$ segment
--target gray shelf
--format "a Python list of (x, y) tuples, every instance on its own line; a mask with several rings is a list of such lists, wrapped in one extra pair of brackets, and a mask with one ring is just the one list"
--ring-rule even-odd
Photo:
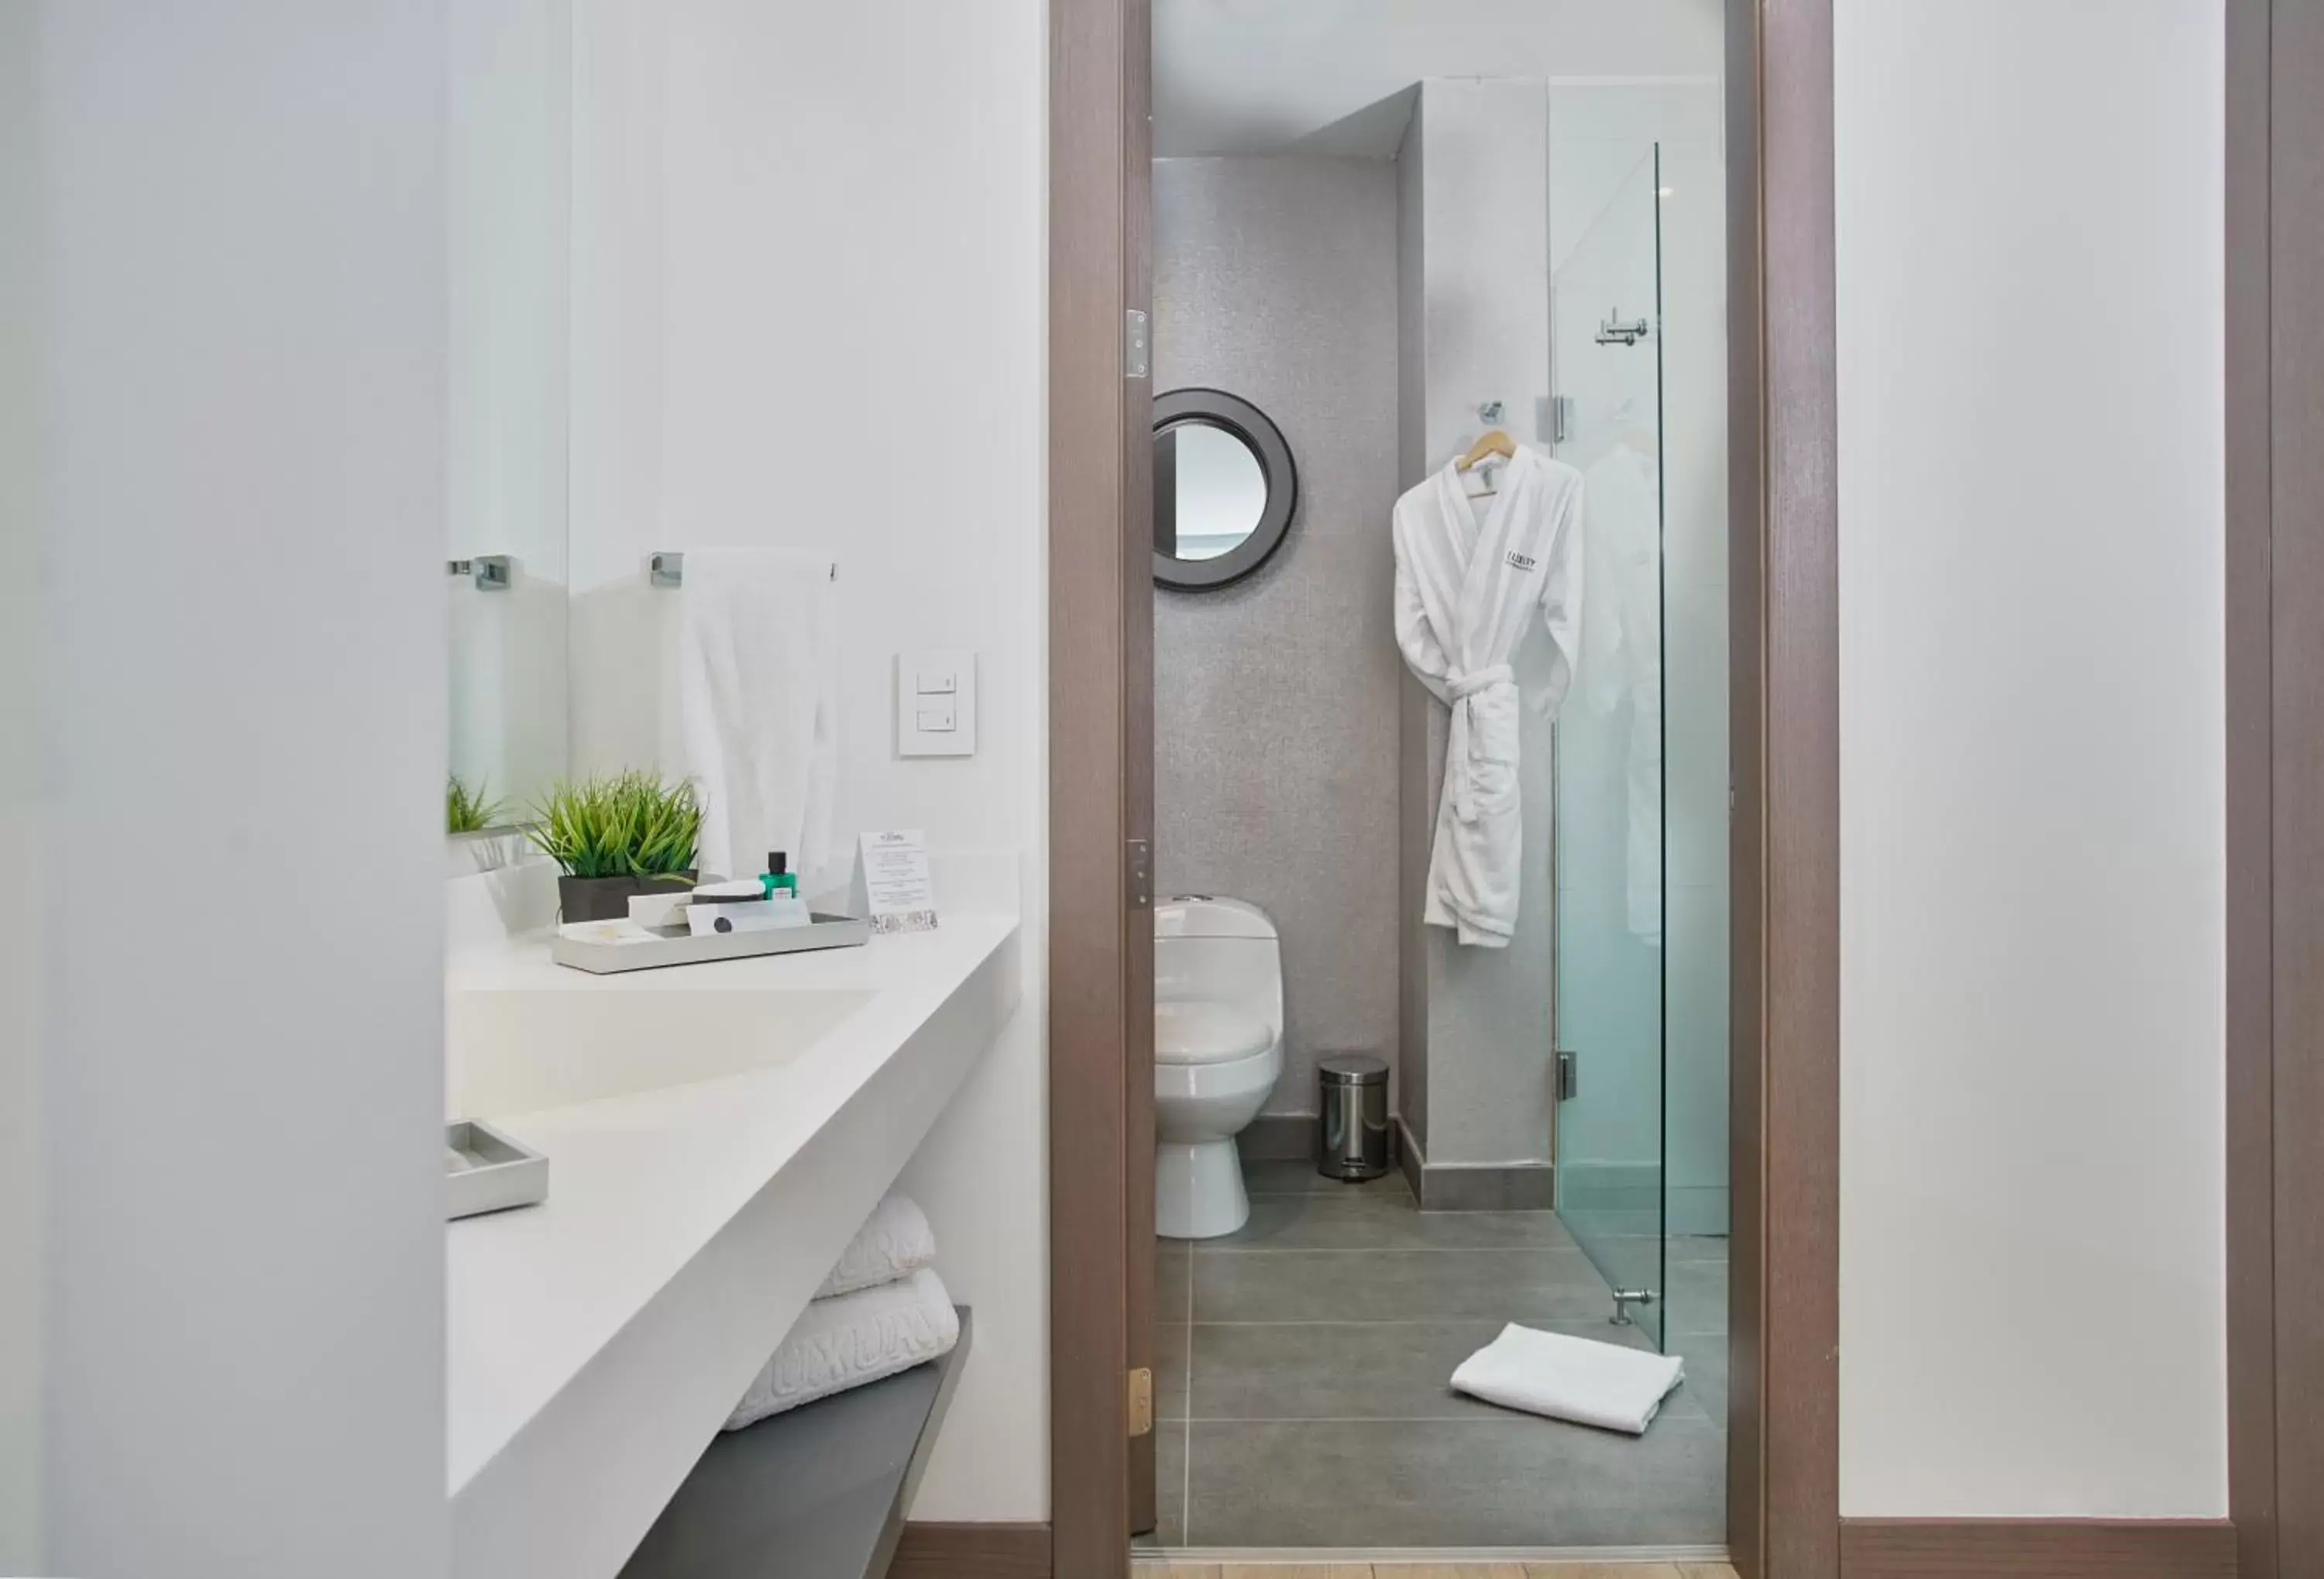
[(714, 1440), (622, 1571), (622, 1579), (881, 1579), (893, 1556), (906, 1511), (971, 1345), (972, 1311), (959, 1306), (960, 1339), (950, 1353), (906, 1372), (790, 1411)]

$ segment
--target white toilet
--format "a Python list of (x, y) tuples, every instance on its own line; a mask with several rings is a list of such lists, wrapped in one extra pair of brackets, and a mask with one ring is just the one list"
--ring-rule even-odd
[(1183, 895), (1156, 907), (1156, 1097), (1157, 1140), (1157, 1231), (1165, 1238), (1202, 1239), (1230, 1233), (1242, 1226), (1250, 1212), (1234, 1137), (1258, 1115), (1280, 1076), (1283, 1061), (1283, 993), (1279, 946), (1275, 926), (1262, 911), (1243, 900)]

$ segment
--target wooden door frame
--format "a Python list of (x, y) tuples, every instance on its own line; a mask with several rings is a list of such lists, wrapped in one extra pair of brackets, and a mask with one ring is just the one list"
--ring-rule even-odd
[[(1832, 0), (1727, 0), (1733, 838), (1729, 1546), (1744, 1579), (1838, 1579), (1839, 836), (1836, 273), (1834, 262)], [(2244, 1579), (2315, 1579), (2324, 1572), (2324, 1509), (2296, 1506), (2278, 1490), (2324, 1484), (2324, 1430), (2312, 1411), (2279, 1407), (2324, 1390), (2324, 417), (2300, 395), (2324, 380), (2324, 306), (2299, 266), (2324, 249), (2324, 112), (2269, 88), (2324, 66), (2324, 16), (2269, 0), (2227, 0), (2227, 1060), (2230, 1474), (2233, 1528), (1972, 1522), (1849, 1525), (1847, 1572), (2036, 1574), (2129, 1541), (2137, 1572), (2217, 1573), (2220, 1542), (2239, 1542)], [(1049, 575), (1051, 1527), (1047, 1565), (1061, 1579), (1126, 1573), (1130, 1454), (1123, 1377), (1139, 1336), (1131, 1333), (1130, 1161), (1149, 1093), (1131, 1090), (1140, 978), (1136, 956), (1151, 935), (1131, 904), (1122, 854), (1127, 840), (1151, 836), (1134, 591), (1148, 567), (1146, 500), (1137, 495), (1148, 390), (1123, 377), (1123, 311), (1148, 309), (1146, 0), (1050, 0)]]
[(2230, 1509), (2242, 1579), (2313, 1579), (2324, 1572), (2324, 1422), (2314, 1402), (2324, 1391), (2324, 301), (2314, 263), (2324, 245), (2324, 114), (2308, 86), (2324, 67), (2324, 19), (2312, 5), (2229, 0), (2227, 6), (2226, 235), (2227, 1214)]
[(1730, 1242), (1728, 1520), (1731, 1561), (1744, 1579), (1838, 1579), (1839, 1554), (1839, 752), (1835, 200), (1831, 0), (1729, 0), (1726, 9), (1730, 662)]
[[(1736, 970), (1729, 1523), (1738, 1568), (1810, 1579), (1837, 1574), (1838, 716), (1831, 0), (1729, 0), (1729, 371), (1737, 791)], [(1147, 831), (1133, 808), (1138, 653), (1122, 598), (1126, 571), (1146, 575), (1145, 512), (1129, 490), (1145, 429), (1126, 420), (1123, 313), (1150, 309), (1139, 171), (1148, 144), (1145, 0), (1051, 0), (1049, 378), (1051, 1565), (1059, 1579), (1124, 1574), (1130, 1451), (1123, 1378), (1132, 1354), (1129, 1173), (1134, 934), (1121, 851)]]
[(1147, 425), (1132, 426), (1133, 382), (1125, 376), (1125, 309), (1149, 308), (1139, 253), (1148, 221), (1132, 211), (1143, 186), (1130, 162), (1144, 158), (1142, 0), (1050, 0), (1048, 371), (1048, 995), (1051, 1573), (1087, 1579), (1126, 1573), (1130, 1515), (1127, 1378), (1133, 1347), (1130, 1234), (1134, 1113), (1151, 1113), (1150, 1075), (1143, 1107), (1134, 1107), (1128, 1070), (1135, 1038), (1135, 914), (1126, 849), (1151, 833), (1135, 821), (1138, 741), (1136, 633), (1125, 589), (1149, 576), (1150, 544), (1130, 540), (1143, 511), (1133, 498), (1132, 440), (1150, 452)]

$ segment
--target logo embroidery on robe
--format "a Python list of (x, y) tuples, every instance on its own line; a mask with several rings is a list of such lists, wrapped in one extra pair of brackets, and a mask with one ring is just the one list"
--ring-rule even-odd
[(1523, 573), (1532, 573), (1537, 567), (1537, 560), (1534, 558), (1511, 549), (1505, 556), (1505, 564)]

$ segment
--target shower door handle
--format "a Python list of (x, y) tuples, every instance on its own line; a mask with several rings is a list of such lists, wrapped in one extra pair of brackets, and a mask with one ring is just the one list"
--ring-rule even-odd
[(1560, 1102), (1572, 1100), (1578, 1094), (1577, 1056), (1573, 1051), (1559, 1050), (1555, 1052), (1555, 1093)]

